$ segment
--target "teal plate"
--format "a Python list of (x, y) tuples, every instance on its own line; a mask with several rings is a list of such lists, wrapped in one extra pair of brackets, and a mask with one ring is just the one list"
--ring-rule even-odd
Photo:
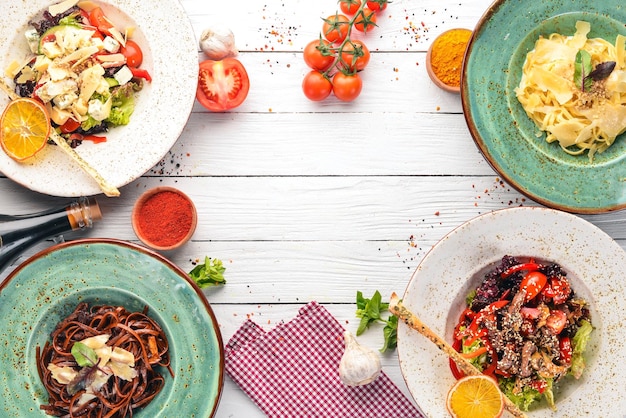
[(626, 4), (617, 0), (543, 0), (539, 1), (517, 0), (496, 0), (479, 21), (469, 42), (463, 69), (461, 96), (466, 121), (474, 141), (491, 166), (510, 184), (522, 193), (545, 206), (576, 213), (600, 213), (626, 208), (626, 134), (620, 135), (609, 149), (601, 154), (596, 154), (591, 163), (586, 153), (575, 157), (565, 153), (557, 143), (547, 143), (534, 123), (526, 114), (513, 92), (521, 78), (523, 62), (539, 36), (556, 32), (566, 35), (574, 35), (576, 20), (590, 21), (592, 31), (587, 37), (600, 37), (614, 43), (617, 34), (626, 35)]
[(30, 258), (9, 275), (0, 287), (0, 397), (0, 414), (3, 418), (48, 416), (39, 408), (48, 401), (47, 393), (39, 378), (35, 360), (36, 346), (42, 347), (56, 325), (72, 311), (79, 302), (123, 306), (132, 311), (141, 311), (145, 306), (149, 307), (148, 314), (162, 326), (169, 341), (171, 366), (175, 375), (173, 379), (167, 370), (161, 370), (167, 382), (161, 392), (145, 407), (132, 414), (136, 418), (213, 417), (216, 411), (223, 387), (224, 360), (222, 339), (214, 313), (204, 295), (185, 273), (165, 258), (143, 247), (122, 241), (107, 239), (87, 239), (57, 245)]

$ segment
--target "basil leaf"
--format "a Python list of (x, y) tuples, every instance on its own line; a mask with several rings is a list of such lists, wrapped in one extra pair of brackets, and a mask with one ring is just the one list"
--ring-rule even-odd
[(598, 64), (596, 67), (587, 77), (595, 81), (599, 81), (607, 78), (611, 74), (614, 69), (616, 65), (616, 61), (609, 61)]
[(97, 355), (95, 351), (86, 345), (80, 342), (77, 342), (72, 345), (71, 353), (74, 358), (79, 366), (83, 367), (94, 366), (97, 361)]
[(362, 292), (361, 291), (357, 291), (356, 305), (359, 310), (364, 310), (366, 306), (367, 302), (367, 301), (363, 296)]
[(382, 297), (379, 291), (375, 291), (375, 292), (367, 306), (367, 312), (370, 317), (376, 319), (380, 318), (380, 313), (381, 303)]
[(392, 350), (396, 348), (397, 344), (397, 335), (398, 319), (395, 315), (391, 315), (387, 320), (385, 327), (383, 329), (384, 340), (384, 344), (380, 351), (382, 354), (388, 350)]
[(592, 84), (592, 80), (587, 76), (592, 72), (591, 55), (587, 51), (583, 50), (579, 50), (576, 56), (575, 60), (575, 64), (574, 81), (575, 85), (583, 91), (583, 92), (590, 89)]
[[(390, 303), (382, 302), (382, 297), (379, 291), (375, 291), (371, 299), (365, 298), (361, 291), (357, 291), (356, 303), (357, 305), (356, 315), (360, 320), (356, 333), (357, 337), (365, 332), (374, 322), (379, 322), (384, 324), (383, 332), (384, 338), (384, 344), (380, 351), (384, 353), (385, 351), (395, 349), (397, 345), (397, 334), (398, 320), (396, 316), (390, 315), (387, 311)], [(386, 318), (382, 318), (383, 312), (387, 312), (388, 316)]]
[(356, 332), (356, 335), (359, 336), (369, 327), (370, 323), (371, 322), (369, 317), (365, 316), (362, 316), (359, 325)]

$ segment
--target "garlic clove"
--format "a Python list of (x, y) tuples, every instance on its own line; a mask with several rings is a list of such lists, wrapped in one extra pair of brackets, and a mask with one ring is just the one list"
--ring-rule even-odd
[(238, 54), (238, 51), (235, 45), (234, 33), (229, 29), (220, 25), (215, 25), (202, 32), (199, 43), (200, 48), (209, 59), (217, 61), (222, 60), (225, 58), (234, 56)]
[(354, 336), (348, 331), (344, 331), (344, 339), (345, 349), (339, 365), (339, 375), (342, 382), (349, 386), (359, 386), (368, 384), (372, 382), (377, 378), (381, 371), (381, 364), (379, 355), (373, 350), (367, 347), (359, 345)]

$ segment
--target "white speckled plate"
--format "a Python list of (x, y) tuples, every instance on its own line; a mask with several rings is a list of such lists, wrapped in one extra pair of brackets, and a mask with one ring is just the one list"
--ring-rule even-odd
[[(177, 140), (189, 117), (195, 98), (198, 69), (197, 45), (193, 29), (183, 7), (177, 0), (160, 0), (157, 6), (138, 0), (108, 0), (98, 1), (107, 16), (119, 27), (135, 26), (136, 30), (133, 39), (143, 48), (144, 58), (142, 66), (151, 74), (153, 81), (137, 94), (136, 107), (128, 126), (112, 128), (107, 134), (107, 142), (96, 144), (85, 141), (75, 150), (89, 163), (99, 171), (108, 182), (118, 188), (131, 182), (145, 173), (162, 159)], [(57, 147), (49, 146), (25, 164), (16, 162), (0, 151), (0, 171), (6, 176), (32, 190), (49, 195), (71, 197), (100, 194), (101, 190), (95, 181), (86, 174)], [(30, 54), (24, 35), (29, 19), (55, 2), (54, 0), (30, 0), (22, 2), (12, 1), (3, 2), (0, 8), (0, 37), (3, 41), (0, 53), (0, 74), (4, 75), (4, 71), (13, 60), (21, 61)], [(0, 97), (0, 109), (4, 109), (8, 102), (7, 96), (3, 93)]]
[[(612, 238), (592, 224), (577, 216), (556, 210), (537, 207), (520, 207), (501, 210), (479, 216), (460, 226), (444, 237), (424, 258), (414, 273), (403, 297), (404, 303), (419, 317), (438, 334), (451, 343), (453, 329), (462, 309), (467, 293), (477, 286), (485, 270), (491, 267), (505, 255), (531, 256), (559, 263), (566, 270), (576, 292), (590, 302), (592, 321), (595, 328), (586, 352), (587, 370), (581, 381), (565, 381), (555, 395), (558, 411), (553, 413), (543, 401), (527, 414), (532, 418), (544, 417), (621, 416), (626, 409), (626, 399), (618, 388), (623, 387), (623, 377), (626, 372), (626, 352), (623, 345), (626, 340), (626, 314), (624, 268), (626, 264), (626, 253)], [(449, 369), (449, 359), (431, 342), (402, 323), (398, 330), (398, 351), (402, 373), (413, 397), (428, 417), (446, 417), (446, 394), (455, 381)]]

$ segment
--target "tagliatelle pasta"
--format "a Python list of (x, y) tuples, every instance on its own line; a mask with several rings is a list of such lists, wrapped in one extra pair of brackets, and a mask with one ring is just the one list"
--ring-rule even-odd
[[(592, 28), (588, 22), (577, 21), (575, 34), (570, 36), (554, 33), (545, 38), (541, 37), (536, 41), (535, 48), (527, 54), (520, 83), (515, 93), (527, 114), (536, 124), (540, 130), (546, 132), (546, 141), (551, 142), (558, 141), (565, 152), (574, 155), (578, 155), (588, 151), (589, 160), (593, 159), (594, 154), (604, 152), (626, 128), (626, 37), (617, 34), (615, 44), (600, 38), (586, 38)], [(615, 67), (608, 77), (593, 82), (590, 88), (583, 89), (575, 83), (575, 58), (581, 49), (590, 53), (593, 68), (602, 63), (615, 61)]]
[(169, 370), (170, 376), (174, 376), (170, 363), (169, 343), (161, 326), (147, 315), (147, 307), (141, 312), (131, 312), (122, 307), (104, 305), (91, 307), (82, 301), (71, 314), (59, 323), (51, 334), (51, 340), (46, 342), (43, 348), (36, 347), (36, 358), (39, 375), (49, 396), (48, 403), (39, 407), (48, 415), (72, 418), (81, 417), (107, 417), (114, 418), (133, 417), (133, 412), (151, 402), (165, 385), (165, 379), (161, 374), (161, 368)]

